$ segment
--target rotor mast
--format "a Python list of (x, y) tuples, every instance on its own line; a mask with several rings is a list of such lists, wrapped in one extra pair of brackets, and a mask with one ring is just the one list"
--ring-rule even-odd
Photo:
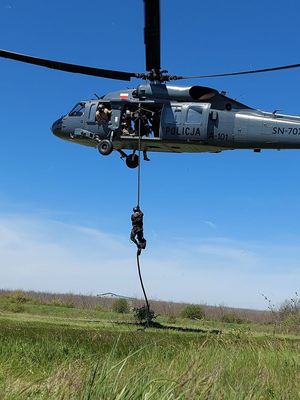
[(156, 83), (162, 83), (168, 81), (180, 79), (182, 78), (179, 76), (173, 76), (168, 74), (168, 71), (161, 69), (161, 65), (160, 24), (160, 0), (144, 0), (144, 38), (146, 62), (146, 73), (138, 74), (138, 77), (145, 80)]

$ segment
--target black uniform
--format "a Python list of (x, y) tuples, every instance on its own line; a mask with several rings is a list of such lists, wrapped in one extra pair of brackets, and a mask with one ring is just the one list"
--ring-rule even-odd
[(144, 249), (146, 245), (146, 241), (143, 236), (143, 216), (144, 216), (143, 212), (139, 209), (134, 209), (134, 211), (131, 217), (132, 224), (132, 228), (130, 236), (131, 241), (132, 241), (136, 244), (139, 249)]

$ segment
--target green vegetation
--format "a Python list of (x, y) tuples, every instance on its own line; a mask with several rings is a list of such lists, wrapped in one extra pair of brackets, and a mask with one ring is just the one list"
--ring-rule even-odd
[(13, 317), (8, 315), (0, 317), (0, 398), (17, 400), (22, 399), (141, 399), (238, 399), (297, 399), (300, 391), (300, 382), (298, 378), (300, 370), (300, 361), (298, 355), (300, 342), (296, 340), (283, 340), (272, 337), (254, 337), (248, 332), (236, 329), (221, 335), (210, 335), (167, 333), (152, 329), (140, 333), (134, 328), (123, 328), (105, 327), (100, 324), (89, 327), (87, 323), (64, 325), (62, 321), (20, 319), (19, 314)]
[[(134, 322), (134, 315), (107, 311), (97, 307), (86, 309), (65, 306), (62, 301), (60, 305), (43, 302), (21, 293), (0, 295), (0, 400), (46, 399), (115, 400), (171, 400), (222, 399), (226, 400), (257, 399), (278, 399), (291, 400), (300, 399), (300, 361), (299, 357), (300, 343), (299, 337), (273, 333), (273, 324), (239, 323), (231, 314), (221, 321), (202, 319), (189, 319), (171, 316), (160, 316), (156, 319), (162, 324), (174, 323), (178, 326), (206, 329), (222, 329), (222, 334), (196, 333), (186, 333), (150, 328), (142, 331), (139, 326), (113, 323), (122, 320)], [(299, 314), (294, 311), (281, 319), (286, 323), (288, 317)], [(23, 307), (17, 311), (14, 306)]]
[(181, 315), (183, 318), (194, 319), (201, 319), (205, 317), (205, 313), (202, 307), (198, 305), (189, 305), (185, 307), (181, 313)]
[(134, 316), (137, 322), (142, 324), (147, 323), (148, 325), (151, 324), (156, 317), (154, 311), (150, 309), (148, 310), (147, 306), (145, 304), (144, 306), (137, 308), (134, 309)]
[(227, 323), (233, 323), (242, 324), (244, 322), (241, 318), (237, 317), (237, 315), (233, 312), (226, 312), (228, 313), (224, 313), (221, 318), (221, 321)]
[(115, 300), (113, 304), (113, 311), (119, 313), (123, 313), (121, 314), (127, 313), (129, 312), (129, 308), (127, 300), (123, 298), (119, 298)]

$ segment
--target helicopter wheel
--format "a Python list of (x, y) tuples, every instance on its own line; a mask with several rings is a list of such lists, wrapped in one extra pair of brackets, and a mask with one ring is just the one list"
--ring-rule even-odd
[(113, 145), (111, 141), (107, 139), (102, 139), (104, 140), (101, 140), (97, 147), (100, 154), (106, 156), (110, 154), (113, 150)]
[(139, 163), (139, 156), (135, 154), (131, 154), (126, 157), (126, 164), (129, 168), (133, 168), (132, 169), (137, 167)]

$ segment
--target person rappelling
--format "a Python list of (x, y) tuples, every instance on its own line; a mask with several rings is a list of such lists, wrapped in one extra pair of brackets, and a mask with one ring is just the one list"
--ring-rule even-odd
[(139, 206), (137, 206), (133, 208), (133, 214), (131, 215), (132, 227), (130, 237), (131, 241), (136, 244), (136, 245), (138, 249), (137, 254), (139, 255), (141, 254), (141, 250), (146, 248), (146, 241), (144, 237), (143, 230), (143, 217), (144, 215)]

